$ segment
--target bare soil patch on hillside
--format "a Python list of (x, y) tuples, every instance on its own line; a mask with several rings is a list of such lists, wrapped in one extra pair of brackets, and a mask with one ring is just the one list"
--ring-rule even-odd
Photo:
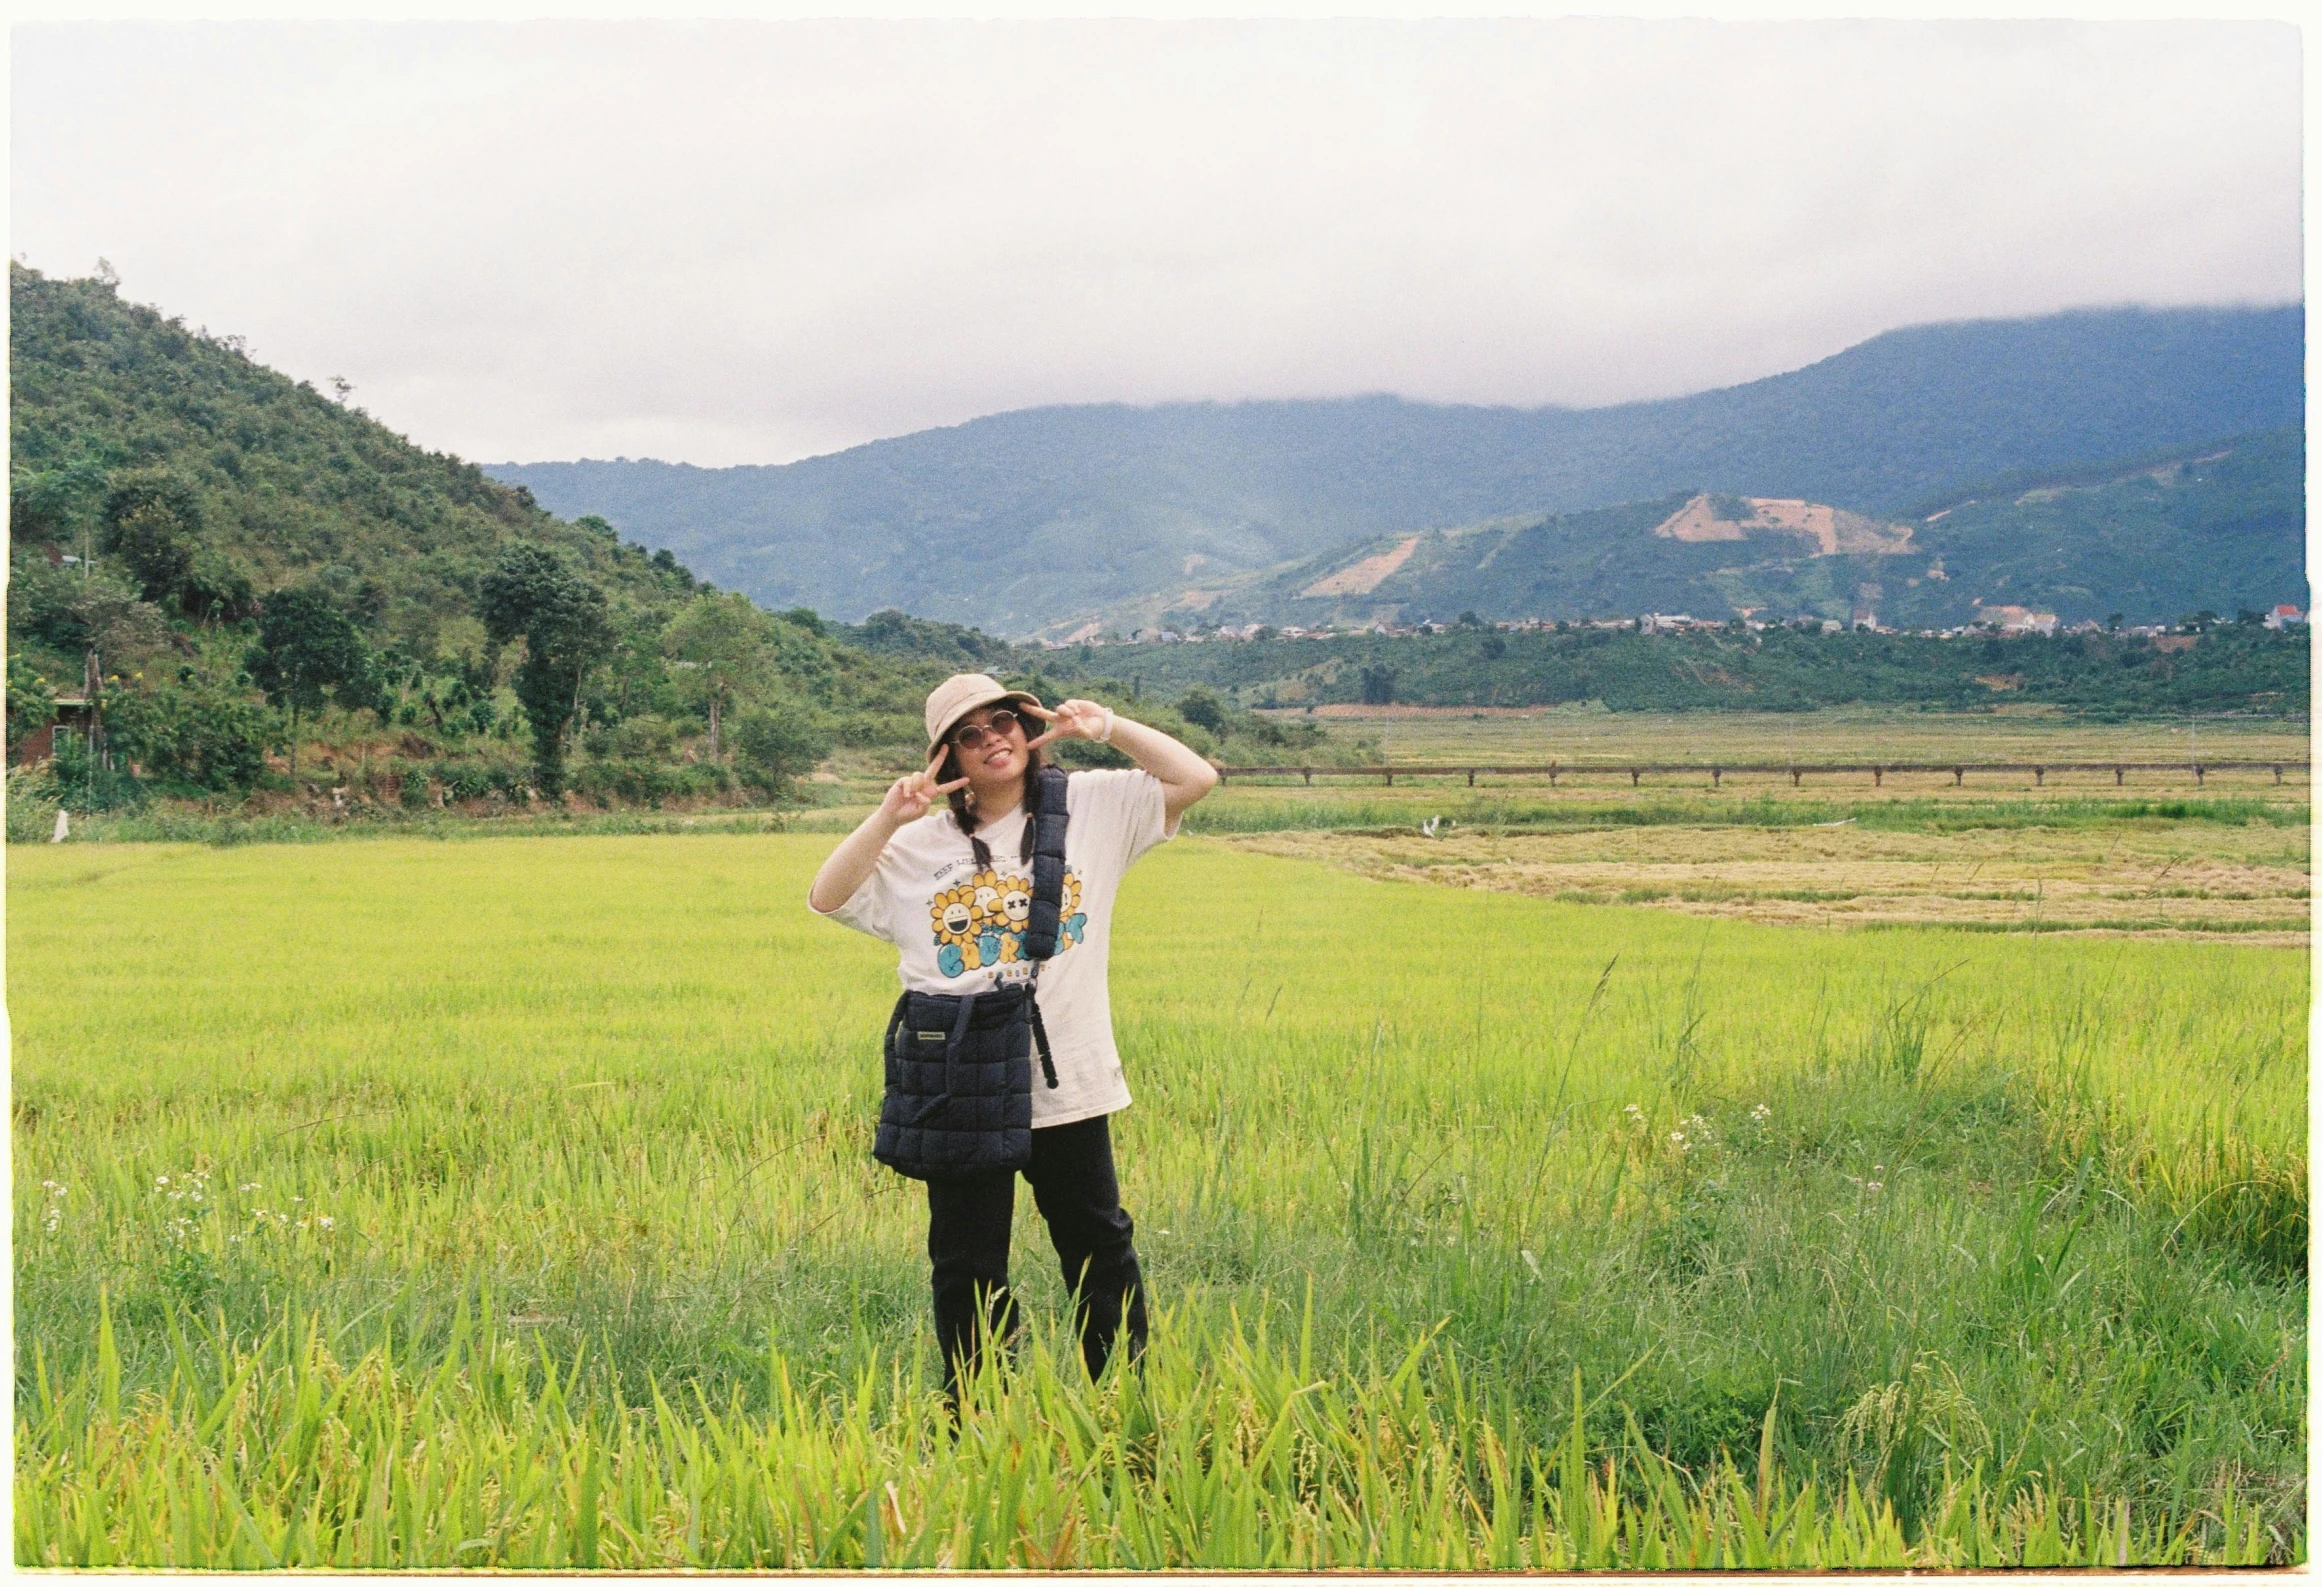
[(1419, 543), (1420, 536), (1406, 536), (1390, 550), (1364, 559), (1313, 583), (1299, 593), (1305, 597), (1369, 593), (1407, 561)]

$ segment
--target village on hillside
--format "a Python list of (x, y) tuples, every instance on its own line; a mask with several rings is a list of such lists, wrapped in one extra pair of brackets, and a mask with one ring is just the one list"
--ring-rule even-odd
[[(1142, 627), (1127, 636), (1082, 630), (1065, 639), (1040, 641), (1042, 648), (1050, 651), (1124, 644), (1243, 642), (1276, 639), (1328, 639), (1360, 636), (1401, 637), (1452, 632), (1462, 628), (1488, 628), (1511, 634), (1590, 628), (1655, 635), (1695, 632), (1762, 632), (1774, 627), (1829, 634), (1852, 631), (1939, 639), (2049, 637), (2103, 632), (2150, 639), (2196, 636), (2225, 620), (2213, 611), (2188, 614), (2172, 624), (2128, 624), (2090, 619), (2061, 627), (2056, 613), (2013, 605), (1981, 606), (1976, 621), (1945, 628), (1899, 629), (1881, 624), (1875, 609), (1857, 609), (1849, 623), (1821, 617), (1768, 618), (1753, 609), (1727, 619), (1652, 612), (1633, 617), (1566, 620), (1535, 618), (1486, 622), (1467, 612), (1450, 622), (1425, 619), (1408, 624), (1377, 621), (1339, 627), (1276, 626), (1255, 623), (1203, 628)], [(2307, 613), (2286, 602), (2261, 613), (2242, 611), (2234, 621), (2276, 631), (2307, 624)]]

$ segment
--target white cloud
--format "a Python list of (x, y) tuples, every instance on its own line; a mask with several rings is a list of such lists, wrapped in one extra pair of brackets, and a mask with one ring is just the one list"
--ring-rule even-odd
[(1505, 22), (1092, 22), (37, 26), (14, 33), (12, 250), (58, 274), (113, 260), (131, 297), (248, 338), (265, 361), (307, 379), (344, 373), (369, 411), (428, 444), (485, 460), (650, 454), (708, 463), (779, 460), (1028, 403), (1393, 392), (1444, 401), (1592, 403), (1683, 392), (1791, 368), (1900, 323), (2111, 302), (2286, 301), (2301, 292), (2299, 41), (2281, 24)]

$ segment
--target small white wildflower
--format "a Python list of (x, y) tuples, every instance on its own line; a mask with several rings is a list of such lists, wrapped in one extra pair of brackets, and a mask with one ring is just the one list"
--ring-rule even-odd
[(1672, 1143), (1681, 1146), (1685, 1143), (1687, 1138), (1684, 1131), (1671, 1131), (1669, 1138)]
[(1751, 1109), (1751, 1117), (1761, 1123), (1770, 1118), (1771, 1111), (1769, 1106), (1761, 1102)]
[(1634, 1117), (1641, 1117), (1641, 1110), (1637, 1104), (1631, 1103), (1624, 1106), (1623, 1112)]
[(165, 1175), (163, 1176), (158, 1176), (156, 1180), (156, 1188), (165, 1187), (170, 1183), (169, 1177)]
[(1872, 1164), (1872, 1172), (1879, 1173), (1884, 1171), (1884, 1164)]
[(334, 1226), (334, 1220), (328, 1216), (321, 1216), (316, 1220), (321, 1228), (328, 1230)]
[(260, 1182), (249, 1182), (239, 1186), (240, 1192), (247, 1193), (263, 1188)]
[(1865, 1186), (1866, 1190), (1872, 1193), (1877, 1193), (1883, 1189), (1883, 1182), (1876, 1180), (1871, 1180)]

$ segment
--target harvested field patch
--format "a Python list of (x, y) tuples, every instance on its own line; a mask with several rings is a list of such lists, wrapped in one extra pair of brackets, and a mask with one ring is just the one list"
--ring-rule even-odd
[(1832, 827), (1706, 826), (1601, 826), (1528, 832), (1439, 829), (1438, 835), (1300, 831), (1249, 834), (1229, 840), (1268, 853), (1319, 859), (1364, 874), (1580, 901), (1635, 903), (1689, 914), (1821, 927), (1912, 924), (2215, 937), (2250, 945), (2304, 946), (2309, 934), (2310, 862), (2306, 830), (2273, 826), (2125, 821), (2083, 826), (1907, 831), (1853, 823)]

